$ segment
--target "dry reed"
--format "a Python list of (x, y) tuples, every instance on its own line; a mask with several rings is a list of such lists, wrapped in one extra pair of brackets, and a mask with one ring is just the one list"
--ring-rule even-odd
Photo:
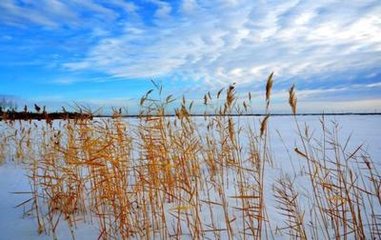
[[(69, 228), (72, 239), (76, 238), (76, 230), (83, 224), (95, 224), (99, 232), (99, 239), (173, 239), (189, 238), (194, 239), (272, 239), (284, 234), (294, 239), (324, 238), (328, 239), (369, 238), (375, 239), (380, 237), (381, 178), (372, 161), (361, 146), (350, 151), (347, 142), (341, 145), (337, 125), (330, 129), (322, 118), (322, 140), (314, 136), (307, 127), (302, 128), (296, 117), (296, 95), (294, 85), (289, 89), (289, 101), (300, 139), (300, 145), (296, 148), (294, 157), (303, 159), (305, 168), (293, 173), (308, 182), (311, 186), (306, 190), (299, 189), (290, 177), (281, 173), (275, 182), (267, 174), (273, 170), (271, 143), (269, 139), (270, 101), (273, 84), (273, 72), (267, 79), (265, 97), (266, 101), (265, 116), (259, 123), (259, 129), (254, 123), (242, 124), (240, 119), (230, 116), (241, 107), (238, 103), (234, 84), (218, 91), (214, 100), (210, 92), (205, 94), (203, 102), (208, 108), (225, 94), (225, 102), (222, 108), (215, 109), (215, 115), (205, 117), (203, 121), (191, 116), (193, 103), (182, 99), (174, 117), (166, 116), (167, 107), (176, 100), (171, 96), (162, 96), (162, 86), (153, 81), (154, 87), (141, 98), (141, 117), (131, 120), (122, 119), (122, 109), (113, 109), (113, 117), (106, 119), (79, 119), (50, 123), (21, 122), (7, 121), (0, 140), (0, 159), (14, 159), (29, 166), (29, 175), (31, 187), (30, 197), (18, 206), (29, 206), (37, 221), (37, 231), (57, 239), (57, 229), (64, 224)], [(278, 209), (285, 226), (279, 226), (269, 213), (269, 207)], [(253, 98), (249, 92), (248, 100), (241, 103), (246, 113)], [(276, 201), (266, 193), (272, 189)]]

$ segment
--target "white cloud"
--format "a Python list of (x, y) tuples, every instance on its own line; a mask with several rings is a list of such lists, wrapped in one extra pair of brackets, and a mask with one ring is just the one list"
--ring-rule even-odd
[(172, 9), (171, 5), (167, 2), (158, 0), (150, 0), (150, 2), (151, 2), (157, 6), (157, 9), (155, 13), (155, 17), (161, 19), (161, 18), (165, 18), (169, 17), (170, 13), (171, 13)]
[(328, 101), (306, 102), (299, 102), (299, 108), (301, 112), (326, 111), (324, 112), (373, 112), (380, 109), (381, 103), (381, 99), (371, 99), (367, 100), (362, 100), (340, 101)]
[[(213, 86), (235, 81), (242, 84), (254, 84), (265, 79), (268, 74), (274, 70), (281, 79), (312, 79), (318, 77), (322, 79), (335, 73), (368, 69), (376, 69), (381, 61), (381, 35), (376, 33), (381, 32), (381, 3), (371, 0), (343, 2), (334, 0), (320, 1), (276, 1), (224, 0), (205, 1), (195, 0), (182, 0), (175, 4), (169, 1), (155, 0), (139, 1), (135, 2), (120, 0), (101, 1), (91, 0), (54, 0), (26, 1), (21, 5), (14, 0), (1, 0), (0, 5), (0, 21), (7, 24), (24, 25), (28, 22), (51, 28), (57, 28), (64, 25), (87, 28), (98, 41), (95, 45), (90, 47), (84, 58), (65, 63), (64, 67), (73, 71), (94, 70), (103, 72), (115, 77), (128, 78), (173, 77), (197, 81)], [(154, 13), (148, 13), (144, 8), (147, 3), (156, 5)], [(117, 34), (109, 32), (109, 26), (117, 27)], [(126, 14), (131, 17), (120, 22), (120, 17)]]
[[(351, 2), (343, 4), (337, 1), (308, 2), (290, 1), (279, 4), (273, 4), (257, 1), (221, 1), (211, 2), (183, 0), (180, 10), (192, 15), (185, 14), (159, 23), (161, 27), (139, 25), (139, 31), (130, 31), (124, 35), (120, 35), (105, 39), (88, 52), (88, 56), (80, 61), (68, 63), (65, 66), (73, 70), (96, 68), (112, 75), (128, 78), (142, 78), (154, 76), (177, 76), (199, 80), (212, 84), (236, 81), (242, 83), (252, 83), (258, 80), (263, 80), (272, 70), (284, 78), (303, 78), (349, 70), (361, 70), (378, 66), (381, 61), (381, 37), (376, 33), (381, 31), (381, 5), (375, 1)], [(160, 6), (155, 15), (159, 17), (167, 16), (173, 9), (159, 1), (153, 1)], [(338, 6), (342, 6), (343, 10), (337, 11)]]
[(29, 21), (33, 23), (38, 24), (49, 27), (54, 27), (58, 25), (53, 21), (44, 15), (40, 14), (36, 11), (33, 10), (26, 7), (21, 7), (15, 4), (15, 2), (11, 0), (2, 0), (4, 1), (0, 1), (0, 12), (3, 14), (0, 14), (0, 21), (12, 25), (16, 25), (21, 26), (25, 21)]
[(365, 86), (371, 88), (376, 88), (381, 87), (381, 82), (374, 82), (376, 83), (368, 84)]
[(195, 0), (182, 0), (181, 6), (181, 10), (185, 13), (189, 14), (196, 10), (197, 6), (197, 4)]
[(135, 4), (131, 2), (128, 2), (124, 0), (108, 0), (107, 2), (112, 5), (119, 7), (120, 7), (125, 11), (128, 13), (129, 13), (136, 14), (134, 13), (138, 10), (138, 6)]
[(4, 23), (8, 25), (25, 26), (32, 24), (52, 29), (55, 29), (63, 26), (67, 26), (79, 28), (90, 28), (113, 24), (116, 19), (122, 15), (134, 15), (138, 8), (134, 3), (128, 1), (118, 0), (112, 0), (102, 3), (95, 0), (69, 0), (65, 1), (61, 0), (19, 1), (11, 0), (2, 0), (0, 3), (0, 23)]
[[(372, 113), (380, 111), (381, 101), (380, 99), (369, 99), (365, 100), (358, 100), (326, 101), (299, 101), (297, 105), (297, 112), (302, 113), (319, 113), (326, 112), (324, 113), (351, 112), (367, 112)], [(291, 110), (289, 106), (285, 101), (281, 103), (273, 103), (271, 106), (272, 112), (287, 113), (291, 113)]]

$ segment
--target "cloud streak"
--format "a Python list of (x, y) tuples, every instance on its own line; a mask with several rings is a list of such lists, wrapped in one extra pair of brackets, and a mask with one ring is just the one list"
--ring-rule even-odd
[(13, 26), (24, 27), (30, 24), (49, 29), (54, 29), (66, 27), (73, 28), (89, 28), (103, 26), (115, 21), (124, 16), (133, 15), (137, 9), (136, 5), (134, 3), (121, 0), (113, 0), (107, 1), (107, 4), (100, 4), (90, 0), (70, 0), (66, 1), (58, 0), (48, 0), (34, 1), (22, 0), (18, 1), (12, 0), (4, 0), (0, 2), (0, 10), (2, 13), (0, 16), (0, 21), (4, 24)]
[[(134, 28), (127, 27), (123, 34), (104, 39), (91, 49), (85, 58), (79, 61), (67, 63), (65, 67), (72, 70), (83, 70), (95, 67), (114, 76), (133, 79), (154, 76), (173, 76), (204, 81), (213, 85), (219, 82), (225, 84), (230, 81), (237, 81), (243, 83), (252, 83), (259, 79), (263, 79), (271, 70), (284, 78), (307, 78), (340, 72), (378, 68), (381, 57), (381, 37), (376, 33), (381, 31), (381, 5), (374, 1), (364, 1), (360, 3), (346, 3), (344, 7), (336, 1), (312, 2), (289, 1), (275, 6), (261, 2), (249, 1), (219, 1), (224, 3), (213, 5), (189, 0), (182, 2), (178, 18), (158, 16), (163, 7), (159, 7), (155, 14), (157, 25), (140, 25)], [(337, 11), (339, 4), (341, 9)]]

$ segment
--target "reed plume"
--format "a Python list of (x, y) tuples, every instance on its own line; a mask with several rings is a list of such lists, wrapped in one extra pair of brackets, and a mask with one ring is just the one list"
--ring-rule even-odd
[(295, 92), (295, 85), (291, 85), (293, 86), (289, 89), (288, 93), (289, 91), (289, 97), (288, 101), (294, 115), (296, 114), (297, 102), (297, 100)]

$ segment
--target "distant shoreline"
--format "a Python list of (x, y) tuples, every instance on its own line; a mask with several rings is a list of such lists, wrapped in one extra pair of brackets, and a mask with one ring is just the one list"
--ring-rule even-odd
[[(272, 113), (268, 114), (223, 114), (225, 115), (217, 114), (189, 114), (189, 117), (204, 117), (227, 116), (238, 117), (259, 116), (257, 117), (269, 115), (272, 116), (293, 116), (295, 115), (291, 113)], [(362, 116), (373, 115), (381, 115), (381, 113), (298, 113), (294, 116), (341, 116), (358, 115)], [(129, 118), (148, 117), (154, 117), (159, 115), (138, 115), (132, 114), (134, 115), (122, 115), (118, 117), (125, 118)], [(102, 118), (103, 117), (108, 117), (112, 118), (114, 116), (110, 115), (94, 115), (94, 117)], [(173, 114), (165, 114), (164, 117), (174, 117), (177, 115)]]
[[(13, 112), (12, 116), (5, 117), (0, 114), (0, 121), (5, 120), (50, 120), (48, 121), (55, 120), (80, 119), (106, 118), (135, 118), (156, 117), (160, 115), (139, 115), (135, 114), (125, 115), (95, 115), (79, 113), (74, 112), (68, 113), (62, 113), (58, 112), (52, 113), (31, 113), (17, 112)], [(189, 117), (215, 117), (219, 116), (242, 117), (259, 117), (268, 115), (272, 117), (281, 117), (294, 116), (292, 113), (271, 113), (269, 114), (223, 114), (225, 115), (217, 114), (189, 114)], [(343, 113), (334, 113), (297, 113), (295, 116), (358, 116), (380, 116), (381, 113), (353, 113), (349, 112)], [(176, 114), (166, 114), (160, 116), (167, 117), (176, 117)]]

